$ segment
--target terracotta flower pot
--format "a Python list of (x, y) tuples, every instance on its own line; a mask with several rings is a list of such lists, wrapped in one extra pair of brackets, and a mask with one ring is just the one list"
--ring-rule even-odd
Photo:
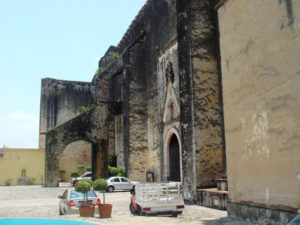
[(112, 208), (112, 204), (100, 204), (102, 205), (98, 205), (99, 213), (100, 217), (103, 218), (110, 218), (111, 216)]
[(93, 204), (85, 206), (79, 206), (79, 212), (81, 217), (94, 217), (94, 213), (95, 205)]

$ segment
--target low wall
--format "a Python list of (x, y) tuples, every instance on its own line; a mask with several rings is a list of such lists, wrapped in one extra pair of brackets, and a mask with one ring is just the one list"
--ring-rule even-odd
[(0, 149), (0, 186), (7, 185), (8, 180), (11, 185), (18, 185), (18, 179), (22, 177), (22, 173), (27, 179), (25, 180), (30, 180), (30, 184), (44, 184), (45, 158), (45, 151), (38, 149), (22, 149), (9, 148), (5, 149)]
[(211, 188), (209, 189), (198, 189), (197, 192), (197, 204), (203, 206), (211, 208), (217, 208), (215, 209), (225, 210), (227, 209), (228, 191), (217, 190), (217, 188)]

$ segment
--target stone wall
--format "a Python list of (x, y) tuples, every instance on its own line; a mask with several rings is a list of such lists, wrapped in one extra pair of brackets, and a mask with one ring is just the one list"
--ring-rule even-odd
[[(128, 52), (125, 56), (125, 70), (123, 76), (124, 81), (123, 86), (124, 93), (123, 98), (123, 110), (125, 163), (127, 163), (126, 157), (128, 157), (128, 174), (130, 178), (145, 181), (147, 171), (153, 171), (155, 175), (155, 181), (161, 181), (161, 176), (162, 150), (161, 146), (162, 142), (162, 131), (161, 126), (162, 118), (159, 112), (160, 96), (158, 96), (158, 88), (162, 86), (162, 81), (157, 79), (157, 69), (158, 59), (162, 52), (169, 48), (176, 39), (176, 14), (175, 1), (167, 0), (150, 0), (145, 5), (131, 25), (118, 46), (120, 48), (124, 48), (125, 43), (129, 43)], [(140, 35), (143, 34), (141, 38), (137, 41)]]
[[(40, 126), (39, 147), (45, 150), (45, 136), (46, 132), (67, 121), (82, 112), (81, 107), (90, 107), (94, 103), (91, 91), (92, 89), (92, 84), (87, 82), (68, 81), (46, 78), (42, 79), (41, 92), (40, 119)], [(69, 159), (79, 156), (86, 153), (89, 159), (86, 165), (91, 166), (91, 144), (84, 142), (79, 142), (75, 145), (70, 145), (61, 155), (59, 164), (59, 168), (63, 168), (66, 170), (65, 179), (69, 179), (70, 172), (77, 172), (76, 165), (79, 164), (78, 160), (70, 161)]]
[(227, 170), (229, 186), (229, 198), (231, 203), (228, 207), (228, 212), (230, 216), (249, 218), (259, 224), (286, 224), (291, 215), (299, 214), (300, 202), (300, 154), (299, 150), (300, 142), (300, 117), (299, 113), (300, 107), (300, 69), (299, 65), (300, 51), (300, 2), (287, 0), (276, 1), (268, 0), (263, 1), (229, 0), (219, 7), (219, 16), (223, 85), (225, 123), (226, 141)]
[(219, 67), (219, 54), (217, 16), (214, 7), (214, 1), (204, 1), (192, 0), (190, 3), (190, 28), (192, 72), (194, 116), (195, 153), (196, 161), (197, 187), (207, 187), (216, 185), (215, 179), (226, 174), (225, 163), (225, 153), (223, 123), (223, 115), (221, 86), (221, 75)]
[(41, 84), (41, 93), (40, 116), (40, 136), (39, 147), (43, 149), (45, 148), (45, 133), (56, 126), (70, 119), (79, 113), (83, 111), (81, 109), (82, 105), (87, 107), (93, 105), (93, 97), (91, 91), (91, 83), (85, 82), (69, 81), (59, 80), (48, 78), (43, 78)]
[(180, 80), (180, 116), (182, 141), (183, 161), (184, 190), (185, 199), (189, 200), (193, 202), (196, 197), (196, 187), (202, 187), (216, 185), (215, 179), (225, 174), (225, 167), (224, 136), (222, 111), (221, 82), (220, 71), (218, 62), (219, 58), (217, 17), (214, 9), (215, 1), (199, 1), (177, 0), (177, 18), (178, 52)]

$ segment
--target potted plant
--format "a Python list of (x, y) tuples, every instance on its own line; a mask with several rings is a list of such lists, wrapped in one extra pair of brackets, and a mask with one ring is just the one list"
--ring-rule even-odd
[(77, 165), (78, 172), (82, 175), (84, 173), (85, 167), (84, 165), (80, 164)]
[(70, 175), (72, 179), (72, 183), (74, 187), (75, 185), (78, 181), (77, 182), (76, 178), (79, 177), (79, 173), (75, 172), (72, 172)]
[(5, 182), (6, 186), (10, 186), (12, 182), (12, 179), (7, 179)]
[(84, 194), (84, 200), (79, 207), (80, 216), (85, 217), (94, 217), (94, 213), (95, 205), (88, 202), (88, 193), (91, 189), (92, 185), (92, 181), (83, 180), (79, 180), (75, 185), (75, 190)]
[(105, 190), (107, 189), (108, 185), (106, 180), (102, 178), (99, 178), (95, 180), (93, 184), (93, 189), (97, 191), (99, 191), (103, 193), (103, 204), (98, 205), (99, 213), (100, 217), (103, 218), (110, 218), (111, 216), (112, 208), (112, 204), (105, 204)]
[(61, 168), (58, 170), (60, 176), (60, 180), (63, 181), (64, 181), (64, 175), (66, 171), (65, 169)]

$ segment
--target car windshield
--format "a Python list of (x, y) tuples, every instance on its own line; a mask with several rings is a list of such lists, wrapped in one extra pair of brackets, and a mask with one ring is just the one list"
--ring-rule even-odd
[[(71, 193), (70, 197), (71, 199), (74, 198), (83, 198), (84, 196), (84, 194), (80, 192), (78, 192), (74, 190), (72, 190)], [(97, 197), (94, 191), (92, 190), (91, 189), (88, 193), (88, 197)]]

